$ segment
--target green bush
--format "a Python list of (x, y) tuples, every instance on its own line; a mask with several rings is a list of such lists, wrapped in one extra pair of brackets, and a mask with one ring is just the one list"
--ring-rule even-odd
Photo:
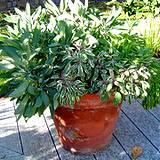
[[(113, 10), (108, 17), (97, 10), (93, 9), (89, 9), (79, 1), (61, 1), (59, 8), (50, 0), (48, 0), (43, 9), (40, 6), (35, 12), (31, 14), (29, 5), (27, 4), (25, 12), (16, 9), (16, 15), (12, 15), (8, 17), (8, 21), (13, 22), (12, 26), (8, 27), (8, 35), (0, 34), (0, 48), (3, 54), (7, 57), (6, 61), (13, 65), (7, 66), (5, 62), (3, 68), (10, 68), (14, 69), (12, 76), (12, 81), (19, 83), (18, 87), (14, 88), (10, 96), (16, 99), (17, 107), (16, 112), (20, 117), (29, 118), (36, 114), (42, 115), (45, 109), (49, 107), (52, 115), (58, 106), (67, 106), (73, 107), (75, 102), (79, 100), (82, 95), (90, 93), (96, 93), (100, 95), (102, 101), (106, 101), (110, 96), (114, 94), (114, 105), (118, 105), (127, 97), (129, 100), (142, 98), (143, 100), (147, 97), (152, 76), (157, 74), (154, 64), (158, 61), (152, 55), (150, 50), (146, 48), (145, 41), (135, 34), (130, 34), (129, 30), (123, 30), (122, 22), (118, 20), (120, 14), (120, 10)], [(148, 100), (147, 108), (153, 102)], [(159, 89), (155, 88), (156, 93)]]

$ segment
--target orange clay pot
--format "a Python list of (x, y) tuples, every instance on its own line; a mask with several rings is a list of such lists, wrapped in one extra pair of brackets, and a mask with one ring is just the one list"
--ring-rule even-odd
[(75, 102), (74, 109), (69, 108), (68, 106), (62, 107), (57, 108), (54, 118), (55, 125), (59, 136), (60, 141), (65, 149), (70, 151), (73, 153), (78, 153), (85, 154), (97, 151), (98, 150), (102, 149), (107, 145), (108, 145), (112, 137), (112, 133), (119, 115), (121, 104), (117, 107), (114, 106), (112, 102), (113, 102), (113, 96), (111, 96), (109, 100), (106, 102), (102, 102), (97, 94), (87, 94), (83, 96), (82, 96), (79, 102)]

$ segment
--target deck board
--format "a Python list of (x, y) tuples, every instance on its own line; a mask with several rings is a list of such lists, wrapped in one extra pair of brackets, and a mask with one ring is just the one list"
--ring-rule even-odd
[(123, 112), (121, 112), (119, 120), (117, 124), (117, 125), (116, 129), (114, 133), (117, 138), (130, 156), (131, 156), (131, 151), (134, 146), (141, 146), (143, 150), (143, 154), (137, 159), (140, 160), (159, 160), (160, 158), (160, 156), (156, 149), (152, 146), (152, 145), (134, 125), (125, 115)]
[(7, 149), (3, 147), (0, 147), (0, 160), (23, 160), (26, 158), (24, 156), (20, 154), (13, 151)]
[[(160, 124), (158, 120), (152, 116), (149, 112), (144, 110), (140, 104), (136, 101), (129, 105), (128, 105), (127, 101), (124, 105), (123, 110), (127, 116), (128, 116), (141, 132), (143, 132), (144, 136), (146, 136), (148, 139), (158, 151), (160, 155)], [(160, 109), (159, 107), (158, 110)]]
[(95, 155), (97, 160), (130, 160), (129, 156), (128, 156), (120, 145), (117, 141), (113, 135), (111, 143), (102, 151), (96, 153)]
[(28, 120), (27, 123), (22, 119), (21, 118), (18, 122), (20, 133), (22, 138), (22, 142), (24, 153), (24, 155), (31, 158), (31, 159), (40, 160), (59, 160), (56, 150), (51, 140), (51, 138), (48, 132), (48, 130), (44, 120), (43, 117), (34, 116), (34, 117)]
[(5, 99), (1, 98), (0, 101), (0, 146), (3, 147), (4, 147), (19, 153), (22, 153), (19, 137), (16, 120), (14, 113), (13, 103), (9, 101), (11, 100), (9, 99)]
[[(157, 107), (149, 110), (148, 112), (152, 114), (152, 116), (154, 116), (160, 123), (160, 105), (157, 106)], [(160, 130), (160, 125), (159, 128)]]

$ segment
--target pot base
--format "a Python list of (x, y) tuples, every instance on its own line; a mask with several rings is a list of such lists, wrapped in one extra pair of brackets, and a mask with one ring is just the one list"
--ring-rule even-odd
[[(93, 147), (93, 146), (88, 148), (84, 147), (86, 148), (79, 148), (76, 150), (75, 148), (68, 146), (66, 146), (62, 144), (64, 149), (74, 154), (79, 154), (77, 155), (83, 154), (81, 155), (86, 155), (100, 151), (103, 151), (109, 144), (112, 138), (113, 137), (109, 137), (108, 140), (106, 140), (105, 144), (104, 142), (98, 145), (97, 143), (95, 147)], [(107, 145), (106, 143), (107, 141)]]

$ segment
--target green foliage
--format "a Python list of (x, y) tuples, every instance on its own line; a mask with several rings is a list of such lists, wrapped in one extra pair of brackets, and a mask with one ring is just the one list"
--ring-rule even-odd
[[(25, 119), (32, 117), (37, 112), (40, 116), (48, 106), (52, 114), (57, 107), (66, 105), (73, 107), (75, 102), (83, 95), (89, 93), (96, 93), (100, 95), (102, 100), (105, 102), (110, 95), (115, 94), (114, 103), (116, 105), (120, 103), (127, 97), (131, 99), (147, 97), (150, 86), (149, 82), (151, 82), (152, 74), (158, 74), (154, 70), (154, 66), (150, 67), (156, 59), (153, 58), (150, 50), (146, 49), (144, 40), (135, 35), (131, 35), (130, 31), (124, 30), (118, 18), (120, 14), (120, 10), (115, 10), (108, 16), (103, 15), (96, 9), (89, 9), (79, 1), (62, 1), (59, 8), (50, 0), (48, 0), (43, 9), (40, 7), (33, 13), (30, 12), (30, 7), (27, 3), (26, 11), (15, 10), (16, 14), (6, 18), (8, 21), (13, 23), (12, 26), (8, 26), (8, 35), (0, 34), (0, 48), (8, 63), (3, 63), (3, 67), (13, 69), (12, 80), (18, 83), (18, 87), (14, 88), (10, 96), (16, 99), (17, 106), (16, 113), (19, 119), (22, 115)], [(7, 66), (10, 62), (12, 65)]]
[[(11, 72), (5, 71), (6, 70), (1, 70), (0, 73), (0, 96), (3, 96), (7, 94), (10, 89), (9, 85), (9, 81), (8, 79), (10, 78)], [(6, 25), (7, 24), (4, 19), (5, 19), (5, 15), (4, 13), (0, 13), (0, 34), (7, 34)], [(1, 50), (0, 52), (0, 61), (3, 60), (3, 56), (1, 54)]]
[(126, 13), (130, 16), (138, 13), (142, 13), (142, 15), (146, 13), (152, 13), (154, 15), (158, 15), (160, 12), (160, 1), (158, 0), (127, 0), (123, 3), (121, 3), (124, 11)]
[(15, 89), (16, 83), (15, 81), (14, 83), (12, 79), (11, 78), (12, 70), (8, 71), (4, 70), (0, 70), (0, 98), (2, 96), (6, 96), (14, 87)]
[(160, 104), (160, 61), (154, 61), (156, 62), (152, 62), (154, 63), (150, 66), (153, 71), (152, 72), (151, 76), (152, 78), (151, 77), (149, 84), (150, 82), (150, 87), (147, 92), (148, 92), (148, 96), (143, 100), (143, 104), (144, 108), (149, 109), (154, 107), (158, 104)]
[(158, 57), (160, 53), (160, 16), (154, 18), (152, 17), (145, 19), (140, 20), (140, 23), (135, 27), (135, 31), (140, 35), (142, 35), (146, 42), (147, 47), (152, 49), (154, 55)]
[(107, 3), (101, 2), (96, 5), (103, 10), (105, 12), (106, 12), (112, 8), (114, 6), (118, 7), (122, 7), (123, 10), (125, 14), (123, 16), (124, 19), (129, 16), (135, 19), (136, 18), (140, 19), (142, 17), (148, 17), (150, 15), (154, 16), (159, 15), (160, 11), (160, 1), (158, 0), (126, 0), (122, 2), (118, 2), (117, 0), (113, 0), (110, 2), (105, 2)]

